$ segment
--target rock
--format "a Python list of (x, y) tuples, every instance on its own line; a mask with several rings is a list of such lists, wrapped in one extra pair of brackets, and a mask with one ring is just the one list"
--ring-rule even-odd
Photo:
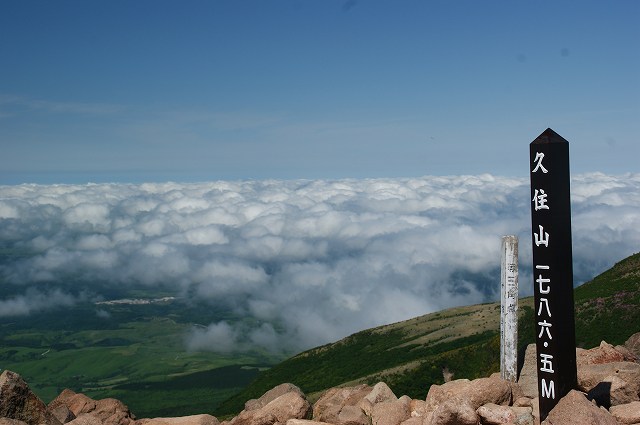
[(470, 405), (468, 401), (462, 401), (454, 399), (442, 402), (434, 412), (429, 423), (431, 425), (480, 425), (480, 420), (475, 409)]
[[(410, 418), (401, 423), (400, 425), (425, 425), (425, 420), (423, 417), (419, 416), (414, 416)], [(427, 424), (430, 425), (430, 424), (431, 423)]]
[(70, 425), (102, 425), (102, 423), (101, 419), (96, 416), (92, 414), (86, 413), (81, 413), (77, 418), (73, 420), (68, 423)]
[(512, 405), (516, 407), (532, 407), (532, 399), (527, 397), (520, 397), (516, 399), (515, 399)]
[(233, 425), (271, 425), (277, 423), (283, 424), (290, 419), (306, 419), (311, 412), (311, 406), (304, 395), (294, 390), (279, 396), (262, 407), (257, 409), (248, 410), (244, 410), (230, 422)]
[(409, 404), (401, 400), (390, 401), (385, 401), (374, 404), (371, 415), (371, 421), (372, 425), (398, 425), (412, 416), (409, 408)]
[(362, 409), (356, 406), (346, 405), (341, 410), (337, 417), (337, 419), (334, 423), (338, 425), (370, 425), (369, 417), (364, 413)]
[(522, 391), (523, 395), (530, 398), (534, 398), (538, 396), (537, 372), (536, 359), (536, 344), (529, 344), (526, 349), (524, 359), (524, 363), (518, 379), (518, 383)]
[(0, 417), (22, 421), (29, 425), (47, 424), (48, 425), (61, 425), (60, 421), (48, 411), (46, 406), (31, 390), (19, 374), (5, 369), (0, 376)]
[(638, 382), (627, 382), (617, 376), (609, 376), (589, 391), (588, 396), (589, 400), (595, 400), (597, 404), (606, 408), (613, 406), (630, 403), (634, 401), (640, 401), (639, 394), (638, 396), (640, 390)]
[[(363, 398), (372, 391), (372, 387), (365, 385), (358, 385), (360, 386), (339, 388), (339, 387), (332, 388), (323, 393), (323, 394), (313, 406), (313, 419), (316, 421), (323, 421), (333, 423), (337, 423), (338, 417), (345, 406), (357, 406)], [(350, 410), (352, 414), (354, 410)], [(362, 409), (356, 408), (360, 411)]]
[(390, 401), (397, 401), (398, 399), (391, 389), (383, 382), (378, 382), (368, 394), (358, 403), (358, 407), (360, 407), (367, 416), (371, 416), (373, 409), (374, 405), (381, 402)]
[(459, 397), (463, 397), (470, 402), (471, 406), (476, 409), (485, 404), (490, 403), (494, 403), (500, 405), (509, 405), (511, 402), (511, 386), (508, 381), (495, 377), (491, 378), (480, 378), (472, 381), (466, 391), (466, 394), (459, 394)]
[(313, 420), (299, 419), (289, 419), (286, 423), (286, 425), (333, 425), (326, 422), (322, 422)]
[(608, 379), (610, 380), (615, 376), (628, 383), (640, 383), (640, 364), (629, 362), (614, 362), (608, 363), (586, 365), (578, 368), (578, 389), (584, 392), (589, 392), (602, 382), (604, 382)]
[(397, 397), (385, 382), (378, 382), (373, 388), (370, 393), (366, 396), (364, 398), (374, 404), (386, 401), (394, 401), (399, 399)]
[(625, 355), (619, 351), (615, 349), (612, 345), (602, 341), (599, 347), (597, 347), (587, 350), (577, 350), (576, 355), (577, 366), (580, 367), (586, 365), (600, 364), (604, 363), (621, 362), (625, 361)]
[(640, 424), (640, 401), (634, 401), (634, 402), (627, 404), (615, 406), (611, 407), (610, 412), (617, 422), (621, 424)]
[(467, 379), (458, 379), (439, 385), (434, 384), (430, 388), (427, 394), (425, 412), (433, 412), (440, 404), (449, 399), (464, 391), (471, 381)]
[(65, 405), (60, 405), (53, 409), (48, 408), (51, 413), (63, 424), (65, 424), (71, 421), (76, 418), (75, 414)]
[(531, 404), (532, 402), (532, 414), (535, 420), (535, 424), (540, 424), (540, 419), (539, 402), (539, 398), (537, 397), (533, 399), (532, 398)]
[(516, 413), (507, 406), (502, 406), (491, 403), (489, 403), (478, 408), (476, 412), (480, 417), (483, 425), (498, 425), (513, 422), (516, 418)]
[(304, 397), (304, 395), (300, 388), (293, 384), (289, 383), (285, 383), (277, 386), (268, 391), (262, 395), (259, 399), (255, 400), (250, 400), (245, 403), (245, 410), (255, 410), (261, 408), (265, 406), (272, 401), (285, 394), (290, 392), (294, 392)]
[(514, 421), (513, 420), (513, 425), (534, 425), (535, 421), (532, 407), (511, 407), (511, 409), (514, 413), (516, 417)]
[(131, 413), (128, 407), (119, 400), (111, 398), (107, 398), (96, 401), (96, 408), (91, 413), (101, 419), (104, 425), (129, 425), (135, 421), (135, 417)]
[(216, 417), (208, 414), (199, 414), (195, 415), (192, 415), (180, 417), (163, 417), (137, 420), (134, 425), (219, 425), (220, 423)]
[(618, 425), (617, 421), (609, 412), (604, 409), (599, 408), (589, 401), (583, 393), (572, 390), (565, 396), (558, 403), (551, 411), (547, 417), (542, 423), (542, 425)]
[(0, 425), (27, 425), (26, 422), (20, 420), (7, 418), (5, 417), (0, 417)]
[(84, 414), (89, 414), (99, 419), (103, 425), (130, 425), (135, 421), (135, 417), (126, 405), (120, 401), (112, 398), (108, 398), (96, 401), (83, 394), (75, 392), (69, 389), (65, 389), (53, 400), (49, 403), (48, 408), (51, 411), (55, 411), (64, 406), (70, 410), (77, 418), (69, 422), (73, 425), (78, 425), (91, 419), (84, 417), (81, 421), (76, 421)]
[(426, 401), (417, 399), (412, 399), (410, 405), (411, 416), (416, 417), (420, 417), (425, 415), (426, 411)]
[[(496, 376), (488, 378), (480, 378), (472, 381), (464, 380), (451, 381), (439, 386), (434, 384), (430, 389), (426, 401), (425, 417), (432, 413), (432, 423), (436, 424), (435, 420), (444, 422), (456, 420), (463, 420), (467, 423), (472, 423), (472, 416), (479, 420), (475, 411), (481, 406), (490, 402), (499, 405), (508, 405), (512, 399), (511, 387), (510, 383)], [(457, 413), (456, 409), (461, 409)], [(473, 410), (473, 415), (469, 412)]]
[(638, 332), (630, 337), (625, 343), (624, 346), (631, 352), (636, 356), (636, 358), (640, 359), (640, 332)]
[(48, 408), (51, 411), (63, 406), (67, 407), (76, 417), (83, 413), (88, 413), (96, 409), (96, 401), (83, 394), (76, 393), (69, 389), (65, 389), (53, 400), (49, 403)]

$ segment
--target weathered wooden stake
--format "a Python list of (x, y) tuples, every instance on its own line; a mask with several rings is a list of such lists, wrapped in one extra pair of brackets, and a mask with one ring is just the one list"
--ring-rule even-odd
[(544, 420), (560, 399), (577, 386), (573, 284), (570, 198), (569, 147), (567, 140), (548, 128), (530, 144), (531, 210), (532, 219), (533, 273), (538, 385), (540, 414), (540, 420)]
[(512, 382), (517, 382), (517, 369), (518, 309), (518, 238), (515, 236), (503, 236), (502, 241), (501, 280), (501, 315), (500, 326), (501, 336), (500, 369), (502, 379)]

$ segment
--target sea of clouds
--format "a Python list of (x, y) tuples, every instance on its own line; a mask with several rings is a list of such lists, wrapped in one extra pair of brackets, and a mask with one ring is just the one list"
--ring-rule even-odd
[[(193, 328), (186, 338), (187, 348), (227, 353), (259, 346), (275, 352), (291, 352), (332, 341), (359, 330), (405, 319), (450, 307), (499, 300), (501, 236), (516, 235), (520, 238), (520, 295), (532, 295), (531, 271), (530, 188), (526, 179), (480, 175), (402, 179), (251, 181), (197, 183), (53, 185), (0, 186), (0, 262), (0, 285), (14, 288), (8, 297), (0, 290), (0, 317), (27, 315), (42, 310), (70, 306), (97, 294), (91, 282), (103, 282), (122, 287), (137, 285), (175, 289), (181, 297), (218, 306), (250, 320), (216, 322)], [(576, 176), (572, 179), (572, 223), (575, 285), (585, 282), (630, 254), (640, 251), (640, 173), (614, 176), (595, 173)], [(85, 287), (71, 291), (55, 284), (71, 277)]]

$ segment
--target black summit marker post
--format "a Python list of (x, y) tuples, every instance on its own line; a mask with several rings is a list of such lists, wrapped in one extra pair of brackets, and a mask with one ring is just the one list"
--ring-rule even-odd
[(577, 386), (577, 376), (575, 338), (570, 197), (569, 142), (548, 128), (530, 144), (531, 209), (532, 225), (533, 269), (537, 362), (540, 420), (544, 420), (560, 399)]

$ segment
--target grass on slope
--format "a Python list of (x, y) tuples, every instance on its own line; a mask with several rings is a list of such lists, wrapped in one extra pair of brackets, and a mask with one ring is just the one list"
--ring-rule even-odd
[(623, 344), (630, 335), (640, 331), (640, 252), (615, 264), (612, 268), (577, 288), (574, 293), (576, 316), (576, 342), (578, 346), (588, 348), (597, 345), (603, 340), (611, 344)]

